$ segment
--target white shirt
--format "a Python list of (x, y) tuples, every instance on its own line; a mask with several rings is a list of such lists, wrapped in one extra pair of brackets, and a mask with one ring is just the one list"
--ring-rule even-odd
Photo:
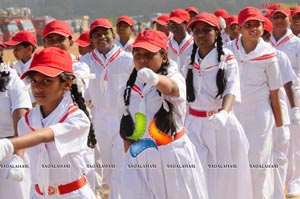
[[(43, 118), (39, 105), (35, 106), (28, 114), (28, 124), (25, 119), (25, 116), (20, 119), (18, 126), (18, 131), (21, 136), (28, 133), (34, 133), (31, 128), (36, 129), (36, 130), (41, 128), (48, 127), (52, 129), (54, 133), (54, 141), (40, 144), (25, 150), (29, 153), (30, 162), (33, 164), (30, 164), (33, 184), (42, 184), (45, 179), (49, 185), (59, 185), (72, 182), (82, 177), (85, 172), (86, 166), (82, 154), (87, 148), (87, 138), (90, 126), (90, 121), (83, 111), (76, 108), (75, 112), (70, 113), (63, 122), (59, 122), (66, 114), (69, 110), (69, 107), (75, 107), (70, 96), (70, 93), (66, 93), (64, 98), (52, 113), (45, 118)], [(64, 166), (61, 168), (43, 168), (43, 165), (50, 166)]]
[(264, 42), (262, 38), (260, 38), (256, 47), (254, 50), (247, 54), (246, 53), (241, 43), (241, 37), (237, 38), (239, 39), (229, 42), (229, 48), (234, 54), (238, 62), (240, 74), (241, 98), (243, 104), (252, 104), (253, 102), (269, 100), (270, 90), (274, 90), (279, 89), (282, 85), (282, 81), (276, 55), (275, 50), (269, 43)]
[(135, 39), (131, 39), (131, 38), (127, 41), (125, 45), (124, 45), (120, 42), (120, 38), (118, 36), (115, 40), (115, 45), (119, 47), (123, 50), (127, 52), (132, 52), (132, 47), (134, 40)]
[(20, 60), (14, 62), (12, 66), (12, 68), (14, 68), (17, 72), (19, 76), (22, 76), (28, 69), (29, 68), (32, 61), (33, 56), (25, 63), (24, 63)]
[[(13, 126), (12, 115), (15, 110), (21, 108), (31, 108), (31, 103), (29, 95), (24, 88), (24, 84), (22, 80), (18, 77), (16, 73), (10, 73), (10, 78), (11, 78), (7, 86), (7, 90), (3, 92), (0, 92), (0, 113), (1, 117), (0, 122), (0, 138), (11, 136), (14, 136), (14, 131)], [(13, 69), (9, 69), (9, 71), (14, 71)]]
[(126, 52), (122, 50), (118, 47), (114, 46), (106, 55), (105, 57), (96, 49), (92, 51), (90, 55), (85, 55), (80, 59), (89, 65), (91, 73), (93, 73), (96, 75), (96, 79), (90, 80), (88, 90), (91, 99), (96, 109), (100, 111), (109, 112), (116, 112), (116, 105), (120, 90), (121, 86), (125, 84), (129, 77), (132, 71), (133, 67), (133, 59), (131, 54)]
[(295, 82), (295, 87), (299, 89), (300, 87), (300, 39), (294, 35), (290, 29), (287, 29), (286, 33), (277, 41), (275, 39), (273, 35), (274, 34), (271, 34), (270, 41), (271, 45), (275, 47), (276, 49), (281, 51), (283, 52), (289, 57), (292, 67), (298, 78), (298, 81)]
[(174, 40), (174, 36), (172, 34), (172, 38), (168, 40), (167, 46), (168, 48), (168, 52), (169, 58), (177, 63), (178, 67), (178, 71), (182, 72), (182, 69), (185, 59), (190, 56), (192, 52), (194, 41), (193, 36), (192, 36), (187, 33), (186, 32), (186, 37), (184, 38), (180, 44), (179, 44)]
[[(177, 128), (177, 132), (181, 130), (184, 126), (185, 117), (186, 113), (186, 88), (185, 81), (182, 75), (178, 72), (171, 70), (167, 76), (176, 82), (179, 88), (179, 96), (159, 96), (157, 89), (141, 82), (137, 81), (135, 82), (134, 86), (131, 90), (129, 109), (132, 117), (134, 118), (134, 114), (137, 112), (145, 113), (147, 120), (147, 124), (149, 125), (155, 115), (162, 105), (163, 98), (169, 101), (173, 106), (173, 111), (174, 121)], [(123, 99), (119, 107), (119, 115), (122, 115), (125, 107)], [(148, 132), (148, 126), (147, 128), (144, 137), (151, 137)], [(121, 95), (125, 92), (123, 88)]]
[[(215, 98), (218, 91), (216, 80), (216, 76), (219, 69), (219, 65), (220, 63), (217, 59), (218, 55), (217, 48), (213, 48), (203, 59), (200, 58), (198, 53), (196, 53), (193, 68), (193, 80), (195, 96), (195, 101), (191, 103), (191, 107), (198, 110), (213, 110), (221, 108), (223, 99)], [(226, 79), (226, 87), (224, 91), (223, 96), (227, 94), (231, 94), (235, 96), (235, 102), (241, 102), (240, 90), (239, 71), (238, 67), (237, 62), (232, 52), (224, 48), (224, 51), (226, 59), (225, 64), (226, 62), (225, 74), (224, 78)], [(186, 65), (183, 67), (187, 67), (190, 65)]]

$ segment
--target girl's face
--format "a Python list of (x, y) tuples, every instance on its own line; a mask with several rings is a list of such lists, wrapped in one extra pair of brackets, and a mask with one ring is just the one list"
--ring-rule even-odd
[(32, 54), (33, 48), (32, 46), (25, 47), (21, 45), (17, 45), (13, 46), (13, 51), (14, 55), (17, 60), (23, 60), (21, 61), (26, 62), (31, 58)]
[(73, 44), (72, 40), (69, 40), (69, 38), (56, 33), (51, 33), (44, 38), (43, 43), (44, 48), (52, 47), (56, 47), (66, 51), (68, 51)]
[(166, 53), (162, 55), (160, 52), (158, 52), (154, 53), (142, 48), (134, 48), (133, 53), (134, 64), (137, 71), (145, 67), (150, 69), (155, 72), (157, 72), (160, 68), (163, 62), (163, 60), (167, 60), (167, 55)]
[(129, 38), (131, 35), (133, 31), (133, 29), (130, 25), (125, 22), (122, 21), (118, 23), (116, 27), (117, 34), (118, 34), (120, 38)]
[(241, 26), (241, 32), (243, 39), (249, 40), (258, 41), (261, 36), (262, 36), (264, 31), (263, 22), (261, 22), (257, 20), (249, 20)]
[(36, 101), (36, 103), (40, 105), (42, 110), (43, 115), (46, 116), (52, 112), (58, 105), (63, 98), (64, 92), (70, 89), (71, 81), (63, 82), (62, 82), (60, 77), (58, 76), (54, 77), (50, 77), (38, 72), (34, 72), (28, 77), (30, 78), (32, 94)]
[(215, 47), (215, 45), (216, 39), (219, 33), (216, 31), (214, 27), (204, 22), (201, 21), (197, 22), (196, 22), (192, 28), (195, 44), (199, 47), (200, 51), (204, 51), (207, 53)]
[(114, 43), (115, 35), (116, 34), (113, 34), (112, 30), (107, 28), (101, 27), (98, 28), (97, 27), (93, 33), (92, 32), (91, 38), (91, 42), (97, 50), (101, 53), (106, 53), (111, 50)]

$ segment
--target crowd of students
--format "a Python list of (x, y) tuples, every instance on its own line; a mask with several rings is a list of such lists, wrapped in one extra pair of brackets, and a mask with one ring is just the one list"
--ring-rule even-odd
[[(218, 9), (213, 13), (201, 12), (195, 7), (172, 10), (169, 15), (163, 14), (152, 22), (155, 30), (143, 30), (133, 39), (134, 20), (128, 16), (121, 16), (115, 21), (116, 27), (106, 18), (99, 18), (91, 23), (89, 31), (81, 34), (73, 43), (71, 27), (63, 21), (55, 20), (46, 25), (43, 35), (43, 49), (36, 52), (36, 39), (26, 31), (20, 31), (8, 42), (0, 43), (1, 49), (11, 45), (17, 61), (10, 66), (1, 57), (0, 74), (1, 131), (0, 136), (0, 199), (53, 198), (57, 199), (82, 198), (91, 199), (103, 196), (103, 187), (108, 186), (110, 199), (237, 199), (282, 199), (300, 196), (300, 111), (300, 54), (300, 5), (290, 8), (283, 4), (271, 4), (265, 17), (258, 8), (248, 6), (240, 10), (238, 14), (229, 16), (226, 10)], [(70, 54), (69, 50), (75, 42), (78, 46), (79, 57)]]

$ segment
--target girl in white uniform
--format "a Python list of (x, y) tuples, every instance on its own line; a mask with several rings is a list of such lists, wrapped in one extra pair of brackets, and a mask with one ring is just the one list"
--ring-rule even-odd
[(183, 67), (188, 67), (186, 80), (187, 86), (187, 98), (190, 106), (188, 116), (186, 120), (185, 126), (188, 131), (188, 136), (196, 148), (202, 163), (206, 163), (204, 166), (207, 176), (208, 191), (210, 199), (216, 199), (220, 198), (227, 199), (236, 199), (245, 198), (252, 199), (252, 189), (250, 172), (248, 158), (248, 153), (249, 145), (243, 129), (232, 111), (232, 104), (235, 102), (240, 102), (240, 87), (238, 66), (234, 56), (229, 50), (222, 48), (222, 39), (220, 33), (220, 27), (219, 20), (215, 15), (204, 12), (194, 17), (194, 19), (189, 25), (193, 33), (195, 41), (191, 57), (188, 64)]
[(72, 67), (72, 60), (69, 54), (61, 49), (49, 47), (35, 54), (29, 70), (23, 74), (22, 78), (26, 77), (30, 78), (32, 93), (38, 105), (26, 113), (24, 117), (19, 121), (18, 128), (18, 132), (21, 136), (2, 141), (6, 143), (11, 142), (15, 151), (21, 149), (26, 148), (31, 162), (30, 166), (32, 181), (32, 185), (34, 190), (30, 198), (37, 199), (46, 198), (65, 199), (69, 198), (91, 199), (95, 198), (93, 191), (87, 183), (85, 175), (86, 167), (83, 154), (88, 146), (93, 148), (96, 143), (93, 133), (93, 127), (90, 122), (84, 101), (77, 89), (77, 85), (71, 83), (74, 78)]
[[(19, 120), (30, 107), (31, 109), (31, 103), (29, 95), (24, 89), (24, 85), (23, 81), (19, 78), (15, 71), (8, 66), (2, 63), (0, 66), (0, 115), (2, 116), (0, 122), (1, 129), (0, 138), (4, 138), (18, 136), (17, 128), (17, 124)], [(18, 199), (29, 199), (30, 191), (30, 176), (28, 166), (28, 161), (25, 157), (21, 157), (17, 155), (13, 155), (8, 157), (0, 162), (1, 167), (0, 170), (0, 198), (3, 199), (11, 198)], [(4, 167), (9, 165), (16, 166), (21, 166), (18, 168), (12, 168)], [(23, 158), (27, 160), (26, 162)]]
[[(293, 89), (295, 90), (297, 102), (298, 102), (297, 106), (299, 106), (300, 96), (300, 39), (295, 36), (289, 28), (290, 22), (290, 16), (291, 14), (290, 9), (282, 4), (276, 4), (272, 13), (271, 14), (271, 21), (273, 25), (273, 30), (270, 38), (270, 42), (273, 47), (285, 53), (288, 57), (290, 61), (297, 78), (293, 83)], [(287, 191), (289, 197), (295, 197), (300, 196), (300, 135), (299, 133), (300, 129), (300, 125), (296, 123), (292, 123), (289, 127), (291, 136), (288, 152), (288, 167), (286, 179)], [(293, 104), (290, 104), (289, 109), (290, 116), (294, 115), (295, 112), (299, 111), (299, 107), (293, 107)]]
[(262, 40), (264, 18), (259, 10), (256, 8), (249, 6), (239, 12), (238, 21), (241, 27), (241, 37), (229, 43), (228, 47), (234, 54), (239, 64), (241, 93), (241, 104), (235, 104), (234, 109), (237, 117), (243, 126), (250, 145), (249, 152), (249, 159), (251, 171), (253, 194), (253, 198), (266, 199), (273, 199), (274, 189), (274, 170), (277, 165), (273, 165), (272, 157), (273, 135), (273, 128), (275, 124), (278, 135), (274, 141), (278, 144), (288, 142), (288, 134), (283, 125), (282, 115), (279, 98), (279, 89), (282, 85), (280, 73), (275, 51), (270, 45)]
[[(126, 84), (126, 88), (124, 92), (124, 102), (120, 112), (124, 115), (121, 120), (120, 135), (124, 140), (126, 153), (123, 165), (122, 180), (122, 198), (127, 199), (183, 199), (204, 199), (208, 198), (207, 194), (205, 178), (201, 164), (194, 147), (189, 139), (184, 133), (184, 123), (186, 108), (186, 90), (184, 80), (181, 74), (172, 70), (168, 71), (169, 66), (167, 51), (167, 37), (163, 32), (151, 30), (147, 30), (138, 35), (133, 45), (133, 54), (135, 67), (132, 72)], [(135, 123), (132, 119), (135, 114)]]

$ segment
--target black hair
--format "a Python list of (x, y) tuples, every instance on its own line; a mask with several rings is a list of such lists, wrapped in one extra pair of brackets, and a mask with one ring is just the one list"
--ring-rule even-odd
[[(192, 66), (189, 66), (186, 79), (187, 99), (188, 102), (193, 102), (195, 99), (195, 95), (193, 81), (193, 65), (195, 60), (195, 56), (197, 52), (197, 48), (198, 48), (195, 42), (194, 42), (191, 56), (190, 57), (191, 61), (190, 64)], [(226, 86), (226, 81), (224, 77), (225, 75), (225, 68), (219, 68), (219, 69), (216, 76), (216, 84), (218, 88), (218, 91), (215, 97), (217, 98), (220, 97), (220, 99), (221, 99)], [(221, 61), (221, 56), (225, 54), (223, 50), (223, 44), (221, 35), (219, 34), (219, 30), (215, 29), (218, 35), (216, 39), (218, 56), (217, 59), (220, 63)]]
[(36, 48), (35, 46), (28, 42), (22, 41), (24, 42), (22, 42), (16, 45), (23, 46), (25, 48), (30, 47), (28, 46), (32, 46), (32, 52), (33, 54)]
[[(74, 103), (86, 114), (90, 121), (90, 128), (88, 136), (87, 146), (91, 148), (94, 148), (97, 143), (97, 141), (95, 135), (93, 124), (91, 121), (90, 117), (89, 112), (86, 105), (85, 100), (82, 95), (82, 93), (78, 91), (78, 89), (77, 84), (72, 84), (71, 89), (71, 96)], [(73, 80), (76, 78), (72, 73), (68, 73), (64, 72), (59, 75), (64, 83), (65, 81), (69, 80)]]
[(3, 92), (7, 90), (7, 86), (10, 80), (10, 72), (5, 70), (1, 72), (0, 73), (0, 92)]
[[(176, 133), (176, 127), (173, 116), (173, 106), (169, 101), (165, 100), (168, 106), (169, 106), (169, 110), (168, 112), (164, 109), (163, 104), (163, 102), (160, 108), (154, 116), (154, 118), (156, 118), (155, 124), (158, 129), (165, 133), (171, 134), (172, 135)], [(130, 142), (134, 142), (133, 140), (129, 140), (127, 137), (132, 135), (134, 131), (135, 127), (135, 125), (132, 117), (128, 109), (127, 108), (126, 113), (123, 114), (120, 124), (120, 135), (123, 139), (128, 141)], [(134, 68), (126, 84), (126, 88), (123, 95), (124, 101), (125, 106), (128, 107), (130, 103), (130, 100), (131, 90), (136, 80), (137, 74), (137, 70)], [(169, 62), (167, 61), (161, 64), (161, 66), (157, 73), (159, 73), (162, 75), (166, 75), (168, 74), (168, 70)], [(162, 54), (163, 54), (167, 53), (163, 50), (158, 51)], [(157, 90), (158, 94), (161, 95), (160, 91)]]

